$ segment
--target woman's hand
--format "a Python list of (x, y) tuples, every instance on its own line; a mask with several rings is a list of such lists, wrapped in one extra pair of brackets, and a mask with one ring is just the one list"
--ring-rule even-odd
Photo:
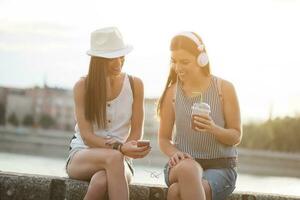
[(114, 143), (118, 142), (119, 141), (112, 137), (108, 137), (106, 138), (105, 139), (105, 145), (108, 147), (112, 147)]
[(178, 164), (181, 160), (186, 159), (193, 159), (193, 157), (187, 153), (186, 153), (179, 151), (175, 153), (170, 157), (170, 159), (168, 163), (169, 167), (171, 168)]
[(127, 142), (122, 145), (120, 151), (126, 156), (133, 158), (142, 158), (144, 157), (150, 152), (151, 148), (150, 146), (138, 147), (137, 146), (137, 141), (133, 140)]
[(196, 115), (193, 117), (194, 129), (197, 131), (202, 132), (206, 132), (213, 133), (215, 128), (216, 128), (216, 124), (215, 123), (209, 115), (205, 114), (198, 114), (200, 115)]

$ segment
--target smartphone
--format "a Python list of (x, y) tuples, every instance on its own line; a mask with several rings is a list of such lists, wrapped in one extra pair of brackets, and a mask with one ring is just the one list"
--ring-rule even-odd
[(150, 145), (150, 141), (148, 140), (140, 140), (138, 141), (137, 142), (137, 147), (151, 146)]

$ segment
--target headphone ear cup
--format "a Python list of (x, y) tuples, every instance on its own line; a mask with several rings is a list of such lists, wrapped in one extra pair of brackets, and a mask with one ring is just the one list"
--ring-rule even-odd
[(205, 67), (208, 63), (209, 62), (207, 54), (204, 52), (200, 53), (201, 54), (197, 57), (197, 61), (200, 67)]

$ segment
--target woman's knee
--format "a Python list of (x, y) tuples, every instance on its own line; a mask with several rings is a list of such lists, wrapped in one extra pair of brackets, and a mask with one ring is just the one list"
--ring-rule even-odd
[(106, 163), (108, 167), (120, 166), (122, 164), (123, 166), (124, 162), (124, 156), (121, 152), (114, 150), (110, 150), (106, 158)]
[(189, 159), (185, 159), (181, 161), (174, 167), (174, 171), (176, 171), (176, 174), (184, 176), (186, 176), (190, 174), (194, 175), (195, 173), (200, 174), (202, 174), (202, 170), (203, 171), (201, 167), (195, 160)]
[(212, 191), (208, 181), (204, 179), (203, 178), (202, 183), (205, 193), (206, 197), (206, 200), (211, 200), (212, 198)]
[(92, 177), (90, 181), (90, 186), (93, 187), (103, 190), (106, 190), (107, 186), (107, 178), (105, 170), (101, 170), (101, 171), (96, 172)]
[(178, 183), (173, 183), (173, 185), (172, 183), (168, 189), (167, 199), (170, 200), (175, 200), (180, 199), (180, 196), (179, 187)]

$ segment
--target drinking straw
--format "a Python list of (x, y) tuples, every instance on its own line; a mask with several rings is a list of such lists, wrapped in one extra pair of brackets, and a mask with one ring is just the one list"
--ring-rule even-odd
[(202, 92), (191, 92), (194, 94), (200, 94), (200, 103), (204, 102), (203, 101), (203, 97)]

